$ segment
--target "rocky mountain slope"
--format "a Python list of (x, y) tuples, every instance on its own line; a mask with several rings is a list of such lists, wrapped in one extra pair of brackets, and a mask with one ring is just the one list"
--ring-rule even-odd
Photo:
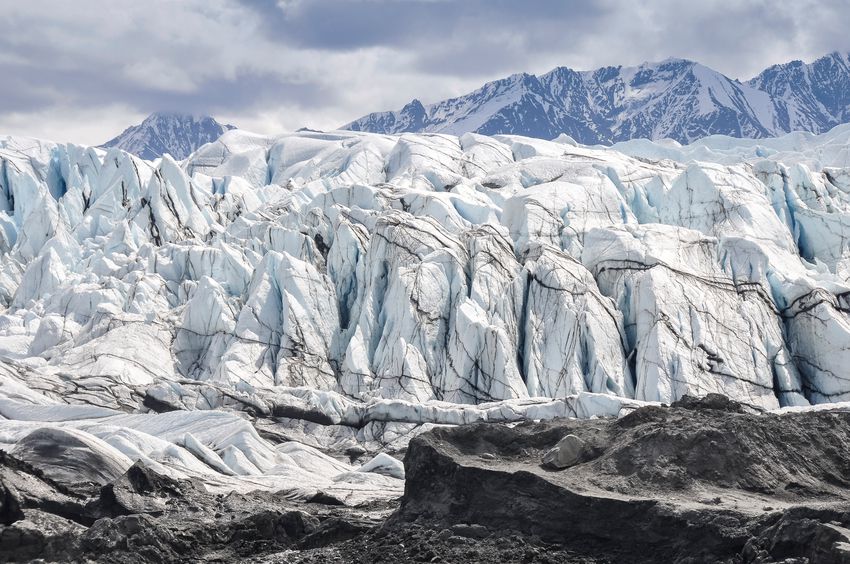
[(159, 112), (150, 115), (140, 124), (128, 128), (119, 135), (101, 146), (107, 149), (113, 147), (126, 151), (144, 159), (152, 160), (160, 157), (166, 153), (179, 160), (184, 159), (204, 144), (215, 141), (225, 132), (235, 128), (231, 125), (221, 124), (211, 117), (207, 116), (200, 117), (175, 113)]
[(808, 64), (798, 61), (772, 66), (748, 82), (749, 85), (771, 95), (777, 102), (778, 112), (783, 130), (801, 130), (813, 132), (827, 131), (836, 125), (850, 121), (850, 55), (842, 53), (833, 53)]
[(633, 140), (611, 149), (511, 136), (383, 135), (353, 132), (303, 132), (268, 138), (232, 130), (180, 163), (168, 156), (149, 162), (115, 148), (103, 150), (22, 138), (0, 138), (0, 448), (57, 482), (109, 485), (138, 463), (172, 480), (200, 481), (214, 495), (278, 492), (294, 503), (329, 502), (349, 507), (400, 496), (405, 472), (396, 458), (414, 436), (442, 424), (623, 416), (639, 406), (718, 392), (771, 414), (849, 401), (850, 285), (848, 125), (819, 136), (800, 134), (755, 142), (715, 136), (689, 146)]
[(577, 71), (563, 66), (541, 76), (520, 74), (489, 83), (469, 94), (425, 106), (415, 99), (399, 111), (373, 113), (345, 125), (343, 129), (395, 134), (407, 132), (435, 132), (459, 135), (468, 132), (487, 134), (514, 134), (549, 139), (565, 134), (582, 143), (603, 144), (641, 138), (657, 140), (667, 138), (686, 144), (712, 134), (749, 138), (763, 138), (793, 131), (825, 132), (838, 124), (850, 121), (850, 61), (848, 54), (835, 52), (808, 64), (797, 61), (771, 67), (745, 84), (693, 61), (674, 59), (632, 67), (606, 67), (591, 71)]

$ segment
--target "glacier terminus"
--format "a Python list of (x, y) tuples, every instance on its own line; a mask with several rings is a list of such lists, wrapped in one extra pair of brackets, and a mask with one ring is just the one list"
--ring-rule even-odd
[[(335, 133), (300, 133), (268, 138), (233, 130), (179, 163), (168, 156), (148, 162), (116, 149), (103, 150), (11, 137), (2, 140), (2, 278), (3, 410), (24, 410), (72, 421), (81, 408), (106, 417), (125, 410), (167, 408), (202, 418), (222, 409), (243, 411), (253, 419), (284, 413), (294, 426), (323, 423), (335, 430), (321, 440), (390, 443), (402, 441), (422, 425), (572, 414), (614, 414), (635, 402), (668, 402), (713, 391), (766, 410), (850, 400), (850, 385), (841, 373), (848, 360), (848, 223), (847, 126), (823, 135), (798, 134), (756, 143), (714, 136), (685, 147), (634, 140), (608, 149), (510, 136)], [(247, 456), (233, 471), (260, 475), (268, 466)]]
[[(510, 135), (386, 134), (340, 131), (261, 136), (233, 129), (179, 162), (169, 155), (147, 161), (117, 148), (103, 149), (8, 136), (0, 141), (0, 447), (47, 485), (84, 482), (104, 489), (69, 530), (106, 515), (80, 535), (87, 550), (111, 550), (108, 538), (137, 538), (125, 515), (162, 515), (157, 496), (188, 496), (211, 508), (230, 495), (262, 508), (276, 498), (354, 508), (395, 499), (405, 491), (405, 472), (412, 468), (421, 486), (422, 468), (442, 468), (422, 433), (460, 424), (615, 418), (704, 396), (728, 398), (770, 417), (838, 408), (850, 398), (850, 241), (850, 125), (822, 134), (797, 133), (763, 141), (711, 136), (689, 145), (633, 139), (610, 147), (580, 145), (566, 135), (552, 141)], [(320, 522), (297, 511), (274, 521), (291, 535), (320, 534)], [(599, 452), (587, 430), (569, 457), (571, 465)], [(391, 456), (411, 447), (405, 464)]]

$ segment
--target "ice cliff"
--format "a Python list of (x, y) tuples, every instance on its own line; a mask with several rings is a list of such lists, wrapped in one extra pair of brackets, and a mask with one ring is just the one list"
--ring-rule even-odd
[(607, 149), (511, 136), (385, 135), (351, 132), (304, 132), (269, 138), (231, 130), (185, 159), (146, 161), (114, 148), (107, 151), (22, 138), (0, 137), (0, 448), (37, 458), (32, 445), (49, 433), (73, 458), (82, 448), (121, 471), (140, 458), (182, 475), (202, 475), (208, 483), (251, 488), (298, 484), (303, 495), (330, 490), (346, 500), (399, 493), (400, 480), (331, 459), (319, 451), (363, 445), (369, 453), (401, 447), (414, 434), (435, 424), (617, 414), (644, 402), (664, 402), (716, 392), (765, 410), (850, 400), (850, 125), (823, 135), (794, 135), (756, 142), (713, 137), (688, 146), (635, 140)]

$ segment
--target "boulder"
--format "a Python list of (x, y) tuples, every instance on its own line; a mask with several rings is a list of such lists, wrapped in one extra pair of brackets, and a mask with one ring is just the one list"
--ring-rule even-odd
[(545, 453), (542, 460), (544, 467), (555, 469), (564, 469), (575, 465), (583, 461), (586, 450), (584, 441), (575, 435), (569, 434), (559, 441), (556, 446)]

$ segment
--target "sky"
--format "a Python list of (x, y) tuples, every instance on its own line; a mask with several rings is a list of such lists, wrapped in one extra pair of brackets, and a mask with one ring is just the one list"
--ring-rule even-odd
[(694, 59), (733, 78), (748, 79), (771, 64), (800, 59), (808, 62), (833, 50), (850, 51), (850, 35), (845, 31), (850, 12), (845, 0), (699, 0), (309, 0), (0, 0), (0, 134), (26, 135), (80, 144), (100, 144), (156, 110), (210, 115), (247, 130), (270, 134), (305, 127), (332, 129), (373, 111), (398, 109), (415, 97), (426, 103), (469, 92), (489, 81), (518, 72), (543, 73), (559, 65), (584, 70), (610, 65), (632, 65), (674, 57)]

